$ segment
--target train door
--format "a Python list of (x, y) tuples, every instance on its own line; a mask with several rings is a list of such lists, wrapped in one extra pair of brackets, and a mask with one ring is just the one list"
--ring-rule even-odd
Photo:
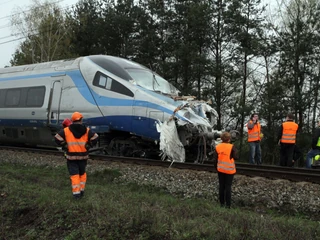
[(61, 97), (62, 89), (62, 81), (60, 80), (56, 80), (54, 81), (53, 81), (51, 86), (49, 100), (48, 106), (47, 121), (48, 125), (53, 126), (55, 126), (59, 124), (60, 108)]
[(145, 138), (148, 134), (148, 129), (147, 125), (148, 123), (147, 118), (148, 106), (148, 102), (141, 100), (136, 99), (139, 98), (139, 91), (136, 91), (135, 94), (133, 103), (132, 114), (132, 128), (134, 133), (141, 136), (145, 136)]

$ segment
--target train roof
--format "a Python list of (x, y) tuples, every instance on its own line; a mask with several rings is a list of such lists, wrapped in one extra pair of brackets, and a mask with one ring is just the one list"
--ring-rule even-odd
[(88, 56), (89, 59), (104, 69), (123, 79), (127, 80), (131, 80), (132, 78), (125, 69), (137, 69), (150, 70), (144, 66), (135, 62), (128, 60), (123, 58), (106, 55), (91, 55), (93, 56)]
[(125, 69), (131, 69), (129, 68), (139, 69), (150, 70), (144, 66), (132, 61), (123, 58), (107, 55), (89, 55), (91, 56), (79, 57), (74, 59), (70, 59), (60, 60), (48, 62), (38, 63), (26, 65), (16, 66), (4, 68), (0, 68), (0, 74), (6, 74), (27, 72), (38, 71), (59, 71), (70, 70), (79, 68), (79, 62), (84, 58), (89, 58), (93, 62), (101, 67), (114, 74), (124, 79), (128, 80), (132, 79)]
[(0, 68), (0, 74), (16, 73), (23, 72), (44, 70), (51, 69), (56, 70), (69, 69), (73, 69), (78, 68), (78, 63), (81, 58), (77, 58), (73, 59), (70, 59), (53, 61), (49, 62), (38, 63), (25, 65), (17, 66), (2, 68)]

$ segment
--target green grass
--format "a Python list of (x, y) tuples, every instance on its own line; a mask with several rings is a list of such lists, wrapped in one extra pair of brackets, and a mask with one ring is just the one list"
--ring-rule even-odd
[(180, 239), (320, 239), (320, 223), (297, 217), (285, 217), (277, 216), (271, 213), (263, 215), (241, 209), (223, 209), (215, 202), (202, 199), (184, 199), (172, 196), (162, 189), (151, 186), (139, 186), (133, 183), (125, 184), (114, 183), (114, 179), (121, 174), (116, 170), (106, 170), (92, 174), (88, 174), (88, 179), (85, 197), (77, 202), (72, 198), (69, 177), (66, 167), (56, 167), (58, 168), (28, 166), (16, 164), (0, 164), (0, 239), (63, 239), (67, 240), (80, 239)]

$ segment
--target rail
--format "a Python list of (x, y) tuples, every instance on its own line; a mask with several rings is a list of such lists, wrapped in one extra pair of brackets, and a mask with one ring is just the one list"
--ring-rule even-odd
[[(315, 183), (320, 184), (320, 169), (315, 169), (293, 168), (276, 166), (268, 165), (255, 165), (243, 163), (236, 163), (237, 174), (239, 174), (254, 177), (258, 176), (273, 179), (284, 179), (292, 181), (300, 182), (302, 181)], [(96, 154), (90, 154), (90, 159), (94, 160), (107, 161), (114, 161), (118, 162), (136, 164), (153, 166), (168, 167), (182, 169), (202, 171), (211, 172), (216, 172), (216, 170), (212, 164), (202, 164), (188, 163), (172, 162), (139, 158), (131, 158), (127, 157), (111, 156)], [(38, 153), (43, 154), (56, 155), (63, 156), (63, 152), (54, 149), (34, 148), (18, 147), (0, 146), (0, 150), (7, 150)]]

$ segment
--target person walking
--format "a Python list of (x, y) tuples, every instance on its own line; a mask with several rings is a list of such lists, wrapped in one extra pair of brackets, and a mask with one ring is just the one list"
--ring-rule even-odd
[(316, 155), (320, 155), (320, 117), (318, 120), (318, 125), (313, 134), (311, 146), (311, 148), (307, 154), (306, 157), (306, 168), (311, 168), (312, 162), (312, 158), (316, 156)]
[(261, 130), (261, 126), (258, 120), (259, 120), (258, 114), (254, 113), (255, 114), (252, 114), (248, 123), (247, 122), (248, 134), (248, 141), (250, 149), (249, 158), (249, 163), (251, 164), (255, 164), (255, 161), (259, 166), (262, 162), (261, 161), (261, 148), (260, 143), (262, 135)]
[(67, 160), (67, 166), (70, 176), (71, 183), (72, 187), (72, 194), (75, 199), (79, 199), (84, 196), (84, 192), (87, 179), (86, 168), (87, 164), (87, 160), (89, 157), (88, 152), (89, 148), (96, 144), (98, 139), (98, 135), (84, 125), (83, 124), (83, 115), (78, 112), (74, 112), (71, 117), (72, 124), (58, 132), (55, 136), (55, 140), (57, 144), (67, 149), (65, 156)]
[(230, 143), (231, 137), (230, 133), (224, 132), (221, 136), (222, 143), (217, 145), (213, 154), (213, 158), (215, 165), (217, 169), (219, 182), (219, 199), (221, 207), (225, 207), (230, 208), (231, 204), (231, 188), (234, 175), (236, 172), (235, 160), (238, 160), (238, 155), (237, 150), (234, 145)]
[(280, 166), (284, 166), (291, 167), (293, 166), (294, 152), (296, 140), (296, 136), (298, 129), (298, 124), (293, 121), (294, 117), (292, 113), (288, 113), (286, 119), (286, 121), (282, 123), (278, 136), (278, 145), (280, 145)]

